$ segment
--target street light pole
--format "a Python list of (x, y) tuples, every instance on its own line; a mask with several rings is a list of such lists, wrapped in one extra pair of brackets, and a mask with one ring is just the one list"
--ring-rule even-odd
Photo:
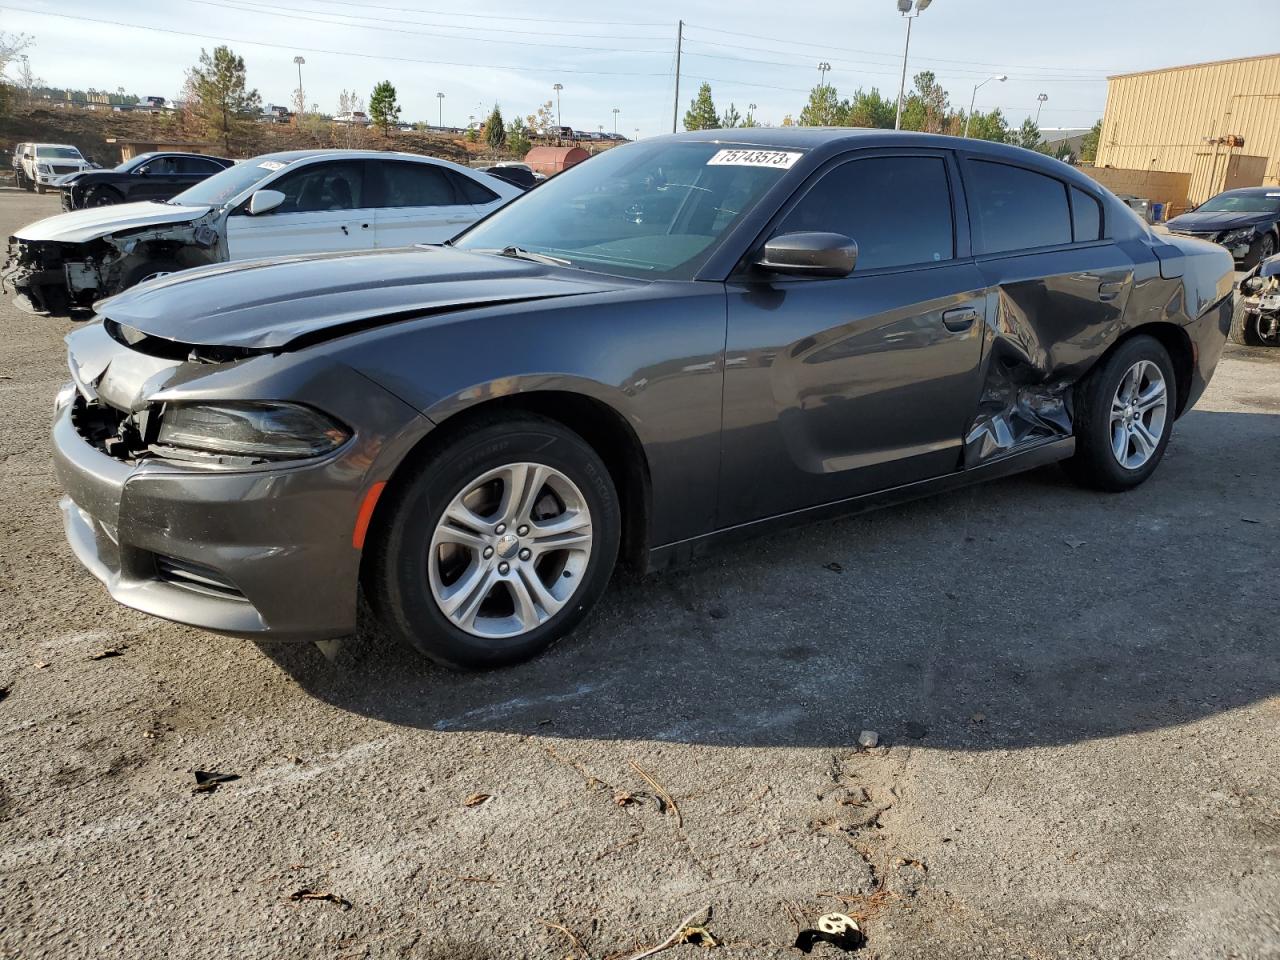
[[(553, 85), (553, 90), (555, 91), (556, 101), (557, 128), (558, 127), (562, 126), (560, 103), (560, 95), (564, 85), (558, 82)], [(560, 130), (557, 130), (557, 138), (559, 135)]]
[(914, 0), (914, 14), (913, 11), (913, 0), (897, 0), (897, 8), (899, 12), (906, 20), (907, 25), (899, 92), (897, 100), (897, 108), (895, 122), (895, 130), (900, 130), (905, 92), (905, 82), (907, 71), (912, 21), (920, 15), (930, 4), (933, 0)]
[(614, 121), (614, 127), (613, 131), (616, 136), (617, 130), (618, 115), (621, 109), (615, 106), (612, 110)]
[[(819, 87), (821, 91), (825, 87), (825, 75), (831, 68), (830, 62), (822, 61), (817, 64), (820, 75), (820, 82)], [(826, 125), (830, 120), (826, 114), (826, 99), (824, 95), (822, 101), (822, 114), (819, 120), (822, 125)]]
[(1044, 102), (1048, 101), (1048, 95), (1045, 93), (1040, 93), (1037, 98), (1038, 102), (1037, 112), (1036, 114), (1035, 123), (1038, 129), (1041, 110), (1043, 107)]
[(442, 116), (443, 100), (446, 95), (442, 92), (437, 92), (438, 104), (438, 126), (442, 128), (443, 127)]
[(301, 115), (305, 109), (305, 95), (302, 82), (301, 66), (305, 64), (305, 58), (300, 55), (296, 55), (293, 60), (298, 69), (298, 114)]
[(971, 121), (975, 106), (977, 91), (988, 82), (995, 80), (1002, 82), (1008, 79), (1006, 75), (992, 75), (975, 85), (972, 93), (970, 110), (967, 116), (963, 136), (964, 138), (968, 138)]

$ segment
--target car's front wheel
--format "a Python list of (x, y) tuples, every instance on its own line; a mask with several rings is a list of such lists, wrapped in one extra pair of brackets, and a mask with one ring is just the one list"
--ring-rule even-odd
[(103, 185), (93, 188), (86, 196), (82, 206), (87, 208), (118, 204), (123, 202), (124, 198), (122, 194), (112, 187)]
[(412, 468), (414, 473), (398, 482), (375, 545), (368, 592), (380, 619), (392, 632), (434, 660), (453, 667), (474, 669), (511, 664), (538, 654), (572, 630), (603, 594), (616, 563), (621, 523), (617, 494), (605, 463), (582, 438), (555, 421), (527, 414), (476, 424)]
[(1276, 251), (1276, 243), (1275, 236), (1270, 233), (1265, 233), (1253, 243), (1243, 262), (1244, 269), (1248, 270), (1256, 266), (1262, 261), (1274, 255)]
[(1126, 341), (1078, 384), (1075, 395), (1075, 418), (1076, 454), (1064, 464), (1071, 477), (1084, 486), (1111, 491), (1124, 491), (1139, 485), (1153, 473), (1164, 455), (1172, 430), (1176, 407), (1176, 382), (1170, 358), (1163, 345), (1149, 336), (1141, 335)]

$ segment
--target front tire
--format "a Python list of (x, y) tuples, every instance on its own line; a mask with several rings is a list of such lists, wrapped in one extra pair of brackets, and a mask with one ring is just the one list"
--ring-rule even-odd
[(118, 204), (124, 201), (124, 197), (120, 192), (110, 186), (100, 186), (94, 188), (89, 192), (81, 206), (87, 208)]
[(1235, 343), (1248, 346), (1261, 346), (1265, 345), (1258, 331), (1258, 315), (1246, 311), (1241, 297), (1237, 295), (1228, 337)]
[(1255, 242), (1243, 261), (1243, 269), (1250, 270), (1257, 266), (1262, 261), (1275, 254), (1276, 250), (1276, 243), (1274, 235), (1266, 233)]
[(1117, 493), (1140, 485), (1154, 472), (1164, 454), (1171, 434), (1176, 407), (1176, 380), (1168, 353), (1158, 341), (1142, 334), (1126, 341), (1077, 385), (1075, 397), (1076, 454), (1063, 464), (1071, 478), (1083, 486)]
[(125, 290), (145, 281), (178, 271), (182, 268), (172, 261), (158, 260), (151, 260), (136, 266), (125, 275), (118, 290)]
[(47, 192), (47, 188), (45, 184), (36, 181), (35, 188), (35, 193), (42, 195)]
[(474, 424), (417, 464), (397, 486), (376, 539), (367, 588), (380, 621), (402, 640), (439, 663), (459, 669), (491, 668), (530, 659), (569, 633), (598, 601), (614, 571), (622, 525), (617, 494), (605, 463), (583, 439), (554, 420), (523, 414)]

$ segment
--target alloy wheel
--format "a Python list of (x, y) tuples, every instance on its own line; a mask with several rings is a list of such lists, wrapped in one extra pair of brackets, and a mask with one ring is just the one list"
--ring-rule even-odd
[(1131, 470), (1141, 469), (1154, 455), (1162, 438), (1168, 413), (1168, 390), (1165, 378), (1158, 365), (1149, 360), (1139, 360), (1124, 374), (1111, 401), (1110, 420), (1112, 452), (1121, 466)]
[(518, 462), (491, 469), (463, 486), (442, 514), (431, 538), (428, 571), (431, 593), (440, 610), (459, 629), (484, 639), (518, 638), (548, 621), (570, 601), (584, 579), (592, 548), (592, 518), (587, 502), (578, 487), (564, 473), (544, 464)]

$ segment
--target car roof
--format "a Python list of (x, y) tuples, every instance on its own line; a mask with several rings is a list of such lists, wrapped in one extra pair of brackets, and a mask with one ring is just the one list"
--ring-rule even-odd
[(398, 151), (363, 150), (347, 149), (315, 149), (284, 151), (260, 155), (241, 161), (245, 163), (266, 160), (280, 161), (287, 163), (318, 158), (351, 159), (405, 159), (450, 164), (454, 162), (443, 158)]
[(1237, 188), (1220, 192), (1217, 196), (1256, 196), (1260, 195), (1265, 196), (1273, 196), (1280, 195), (1280, 187), (1274, 186), (1255, 186), (1253, 187)]
[(78, 151), (78, 147), (70, 144), (51, 143), (41, 142), (33, 142), (29, 145), (39, 148), (40, 147), (54, 147), (66, 149), (73, 149)]

